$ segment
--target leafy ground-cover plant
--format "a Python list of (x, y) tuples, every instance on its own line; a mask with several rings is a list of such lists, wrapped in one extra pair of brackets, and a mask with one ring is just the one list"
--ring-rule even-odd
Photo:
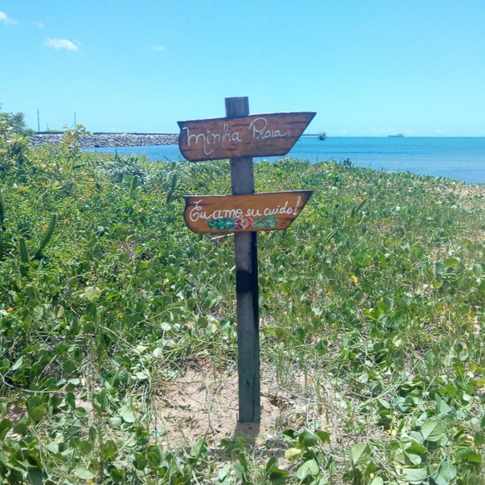
[[(485, 272), (484, 245), (484, 189), (444, 179), (373, 171), (331, 162), (316, 164), (289, 159), (256, 165), (257, 192), (312, 188), (315, 195), (289, 230), (259, 233), (262, 362), (267, 395), (279, 410), (269, 435), (252, 445), (250, 440), (201, 434), (190, 443), (178, 442), (158, 417), (174, 407), (167, 397), (168, 386), (179, 379), (194, 362), (205, 362), (218, 374), (234, 374), (236, 353), (234, 252), (231, 236), (194, 235), (184, 227), (182, 194), (222, 194), (230, 192), (229, 163), (148, 163), (145, 159), (77, 152), (75, 157), (63, 146), (24, 150), (21, 171), (14, 160), (0, 175), (1, 224), (0, 283), (0, 483), (66, 484), (89, 483), (258, 483), (483, 485), (485, 363), (481, 333), (484, 324)], [(176, 403), (180, 413), (187, 404)]]

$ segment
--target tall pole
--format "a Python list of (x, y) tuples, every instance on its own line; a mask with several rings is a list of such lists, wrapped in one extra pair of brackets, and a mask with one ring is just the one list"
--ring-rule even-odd
[(37, 114), (38, 128), (38, 132), (40, 132), (40, 116), (39, 109), (37, 109)]
[[(260, 423), (260, 367), (258, 277), (257, 246), (257, 232), (240, 232), (235, 234), (236, 284), (237, 310), (239, 408), (239, 423)], [(254, 184), (253, 161), (252, 156), (230, 158), (231, 183), (233, 195), (254, 194)], [(243, 117), (249, 115), (249, 103), (247, 97), (225, 98), (226, 118), (232, 118)]]

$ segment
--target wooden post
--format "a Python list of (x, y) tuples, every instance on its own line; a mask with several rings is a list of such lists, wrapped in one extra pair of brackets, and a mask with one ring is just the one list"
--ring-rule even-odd
[[(237, 312), (239, 403), (239, 423), (260, 423), (260, 362), (259, 329), (258, 277), (257, 254), (257, 232), (242, 233), (235, 233), (236, 284)], [(231, 183), (233, 195), (254, 194), (254, 184), (253, 161), (252, 157), (246, 157), (230, 158)], [(249, 115), (249, 105), (247, 97), (225, 98), (226, 118), (243, 117)]]

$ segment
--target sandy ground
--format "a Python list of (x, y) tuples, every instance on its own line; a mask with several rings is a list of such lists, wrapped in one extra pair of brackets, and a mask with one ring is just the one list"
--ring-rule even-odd
[[(261, 423), (238, 424), (238, 379), (236, 370), (217, 372), (208, 362), (191, 364), (183, 377), (160, 388), (155, 399), (152, 417), (153, 427), (163, 431), (162, 445), (175, 449), (190, 446), (200, 437), (205, 439), (209, 445), (218, 445), (222, 439), (233, 440), (242, 435), (247, 445), (271, 449), (281, 438), (281, 432), (288, 428), (301, 429), (316, 421), (321, 428), (333, 427), (334, 416), (311, 396), (305, 393), (304, 378), (296, 379), (291, 391), (279, 387), (271, 377), (262, 373), (261, 396)], [(333, 391), (326, 385), (324, 392), (328, 394)]]

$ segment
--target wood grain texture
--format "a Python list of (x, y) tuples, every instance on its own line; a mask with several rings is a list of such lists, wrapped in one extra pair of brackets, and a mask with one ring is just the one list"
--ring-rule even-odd
[[(257, 232), (252, 232), (234, 234), (235, 252), (237, 316), (238, 358), (238, 384), (239, 422), (244, 423), (249, 422), (260, 423), (260, 355), (259, 332), (259, 292), (258, 275)], [(232, 192), (233, 196), (254, 194), (254, 180), (253, 161), (250, 156), (230, 157), (230, 168)], [(233, 97), (225, 99), (226, 118), (233, 118), (249, 116), (249, 97)]]
[(241, 117), (186, 121), (178, 121), (180, 129), (179, 144), (180, 151), (187, 160), (194, 161), (212, 160), (243, 157), (266, 156), (282, 156), (288, 153), (316, 114), (312, 112), (295, 112), (254, 115)]
[(189, 229), (196, 233), (216, 233), (261, 231), (286, 229), (296, 219), (311, 197), (313, 190), (291, 191), (242, 195), (216, 196), (184, 196), (186, 204), (184, 212), (184, 219)]

